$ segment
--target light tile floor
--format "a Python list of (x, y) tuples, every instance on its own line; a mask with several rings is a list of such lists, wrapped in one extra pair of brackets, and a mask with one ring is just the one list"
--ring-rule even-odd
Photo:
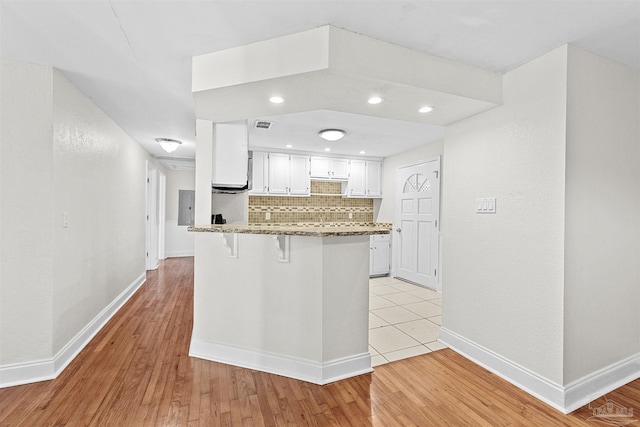
[(369, 343), (369, 348), (372, 359), (372, 365), (376, 366), (390, 362), (427, 353), (444, 348), (442, 344), (437, 341), (438, 331), (441, 324), (441, 293), (414, 285), (390, 277), (370, 278)]

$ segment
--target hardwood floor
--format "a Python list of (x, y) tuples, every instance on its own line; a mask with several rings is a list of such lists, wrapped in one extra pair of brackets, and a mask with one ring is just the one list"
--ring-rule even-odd
[[(165, 260), (157, 272), (150, 272), (146, 283), (114, 317), (56, 380), (0, 390), (0, 426), (7, 426), (259, 426), (351, 426), (490, 426), (501, 425), (524, 426), (595, 426), (598, 422), (587, 419), (594, 413), (586, 406), (569, 415), (563, 415), (489, 372), (447, 349), (377, 367), (373, 373), (322, 386), (255, 371), (188, 357), (189, 342), (192, 325), (193, 261), (190, 257)], [(640, 379), (609, 394), (607, 398), (640, 412)]]

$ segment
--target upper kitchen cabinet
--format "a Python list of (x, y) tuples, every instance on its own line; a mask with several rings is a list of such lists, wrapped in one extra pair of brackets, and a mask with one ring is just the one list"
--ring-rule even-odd
[(382, 163), (377, 161), (351, 160), (350, 169), (350, 174), (346, 193), (347, 197), (358, 197), (377, 198), (382, 197), (381, 187), (382, 189)]
[(269, 155), (265, 152), (258, 152), (254, 151), (252, 154), (252, 188), (249, 193), (251, 195), (264, 195), (268, 193), (269, 177)]
[(324, 157), (319, 157), (313, 156), (311, 159), (311, 178), (315, 179), (330, 180), (348, 180), (349, 176), (349, 159), (343, 159)]
[(310, 196), (310, 160), (309, 156), (299, 155), (290, 155), (289, 166), (289, 195)]
[[(293, 155), (278, 153), (268, 153), (268, 178), (267, 193), (271, 195), (310, 196), (309, 156), (299, 155)], [(254, 157), (254, 165), (256, 160)]]

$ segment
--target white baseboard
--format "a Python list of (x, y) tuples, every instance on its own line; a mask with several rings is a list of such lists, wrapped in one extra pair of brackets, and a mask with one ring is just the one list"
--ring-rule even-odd
[(188, 250), (186, 251), (182, 251), (166, 252), (165, 250), (165, 258), (184, 257), (193, 257), (195, 254), (195, 250)]
[(439, 340), (455, 351), (528, 393), (563, 413), (568, 414), (595, 399), (631, 381), (640, 378), (640, 354), (635, 355), (597, 371), (565, 386), (558, 385), (535, 373), (471, 341), (444, 328), (440, 328)]
[(146, 281), (146, 272), (144, 272), (106, 307), (73, 338), (51, 359), (0, 366), (0, 388), (8, 387), (53, 379), (57, 377), (113, 316)]
[(368, 352), (323, 363), (251, 349), (224, 344), (208, 342), (200, 340), (191, 340), (189, 356), (266, 372), (322, 385), (373, 371), (371, 367), (371, 357)]
[(564, 401), (565, 413), (569, 413), (602, 396), (630, 382), (640, 378), (640, 353), (617, 362), (570, 383), (565, 388), (565, 397)]

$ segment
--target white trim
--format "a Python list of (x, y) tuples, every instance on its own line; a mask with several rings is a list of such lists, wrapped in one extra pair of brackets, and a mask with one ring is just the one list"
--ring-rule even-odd
[(210, 342), (202, 340), (191, 340), (189, 356), (270, 373), (322, 385), (373, 371), (371, 367), (371, 357), (368, 352), (322, 363), (305, 359), (225, 344)]
[(640, 353), (638, 353), (583, 377), (566, 385), (564, 401), (565, 413), (569, 413), (583, 406), (593, 400), (630, 382), (640, 378)]
[(585, 376), (565, 386), (558, 385), (535, 373), (471, 341), (444, 328), (441, 328), (439, 338), (441, 342), (462, 355), (551, 406), (563, 413), (567, 414), (587, 404), (591, 401), (630, 382), (640, 378), (640, 353), (631, 356)]
[(439, 341), (476, 363), (523, 390), (560, 411), (565, 413), (563, 403), (564, 391), (562, 386), (552, 382), (541, 376), (503, 357), (496, 353), (442, 327), (440, 327)]
[(54, 358), (9, 365), (0, 366), (0, 388), (8, 387), (53, 379), (57, 377), (114, 315), (146, 281), (146, 273), (142, 273), (139, 277), (122, 292), (57, 353)]

